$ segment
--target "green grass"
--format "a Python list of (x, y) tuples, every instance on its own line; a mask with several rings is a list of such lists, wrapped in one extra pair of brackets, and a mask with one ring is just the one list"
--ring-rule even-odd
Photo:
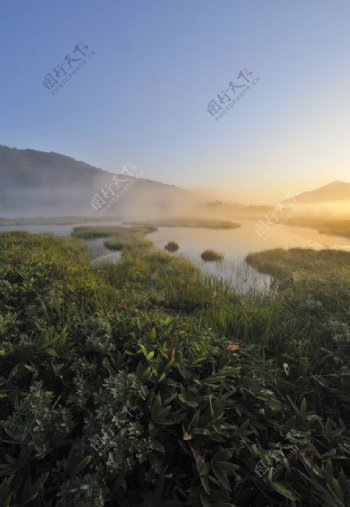
[(177, 242), (175, 241), (169, 241), (165, 246), (164, 248), (169, 252), (175, 252), (180, 248)]
[[(350, 288), (348, 270), (350, 254), (340, 252), (332, 259), (329, 252), (274, 251), (249, 257), (263, 270), (278, 264), (273, 274), (280, 282), (270, 294), (239, 295), (216, 279), (206, 277), (184, 257), (171, 255), (139, 243), (141, 232), (122, 232), (122, 258), (117, 264), (106, 262), (92, 267), (87, 249), (79, 239), (22, 233), (0, 233), (0, 504), (8, 507), (17, 505), (70, 507), (207, 506), (349, 506), (350, 420)], [(256, 466), (263, 467), (263, 477), (257, 473)], [(90, 238), (91, 230), (83, 234)]]
[(288, 249), (290, 250), (280, 249), (265, 251), (248, 255), (247, 262), (260, 271), (274, 276), (279, 279), (287, 277), (291, 277), (296, 280), (312, 276), (316, 276), (319, 279), (332, 276), (340, 280), (350, 282), (350, 253), (345, 251), (332, 249), (317, 250), (298, 248)]
[(152, 246), (152, 242), (144, 238), (142, 234), (134, 233), (132, 237), (128, 237), (128, 236), (124, 234), (118, 235), (104, 241), (104, 244), (108, 249), (113, 250), (120, 251), (124, 249), (147, 248), (149, 248)]
[(120, 251), (126, 249), (132, 249), (149, 248), (152, 246), (152, 242), (144, 238), (145, 234), (156, 231), (155, 227), (149, 226), (128, 227), (120, 226), (82, 226), (80, 227), (75, 227), (73, 230), (72, 236), (83, 239), (109, 238), (104, 241), (104, 245), (111, 250)]
[(75, 237), (83, 239), (91, 239), (113, 237), (111, 236), (120, 237), (125, 237), (131, 232), (135, 234), (144, 234), (156, 231), (156, 227), (150, 226), (128, 227), (109, 225), (102, 225), (100, 226), (86, 226), (74, 227), (72, 235)]
[(141, 226), (145, 226), (150, 225), (156, 227), (182, 227), (199, 228), (222, 229), (232, 229), (240, 227), (240, 224), (229, 221), (223, 220), (210, 219), (190, 218), (167, 218), (163, 219), (148, 221), (133, 221), (123, 222), (127, 225)]

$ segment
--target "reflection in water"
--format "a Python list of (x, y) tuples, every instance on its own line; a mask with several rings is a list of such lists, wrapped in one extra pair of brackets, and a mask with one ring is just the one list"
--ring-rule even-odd
[(121, 256), (121, 251), (112, 251), (105, 247), (104, 243), (105, 239), (103, 238), (96, 238), (98, 239), (85, 240), (86, 245), (92, 253), (93, 259), (93, 263), (99, 262), (107, 260), (111, 261), (112, 260), (116, 262), (120, 260)]
[(266, 291), (270, 289), (271, 276), (259, 272), (245, 262), (245, 257), (237, 257), (233, 260), (230, 256), (225, 255), (225, 259), (221, 261), (207, 262), (202, 260), (199, 255), (197, 256), (190, 253), (185, 253), (181, 248), (177, 254), (178, 255), (183, 255), (190, 259), (195, 264), (200, 267), (203, 273), (207, 275), (214, 276), (228, 282), (237, 290), (243, 294), (251, 290)]

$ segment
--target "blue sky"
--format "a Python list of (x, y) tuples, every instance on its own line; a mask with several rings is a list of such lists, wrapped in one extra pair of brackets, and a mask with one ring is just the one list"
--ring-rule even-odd
[[(185, 187), (210, 189), (213, 194), (242, 201), (279, 201), (289, 191), (302, 191), (337, 179), (349, 181), (350, 144), (348, 138), (350, 122), (349, 79), (350, 42), (349, 35), (350, 4), (349, 0), (263, 0), (58, 0), (1, 0), (0, 32), (2, 40), (0, 53), (2, 74), (0, 82), (1, 111), (0, 144), (62, 153), (117, 173), (127, 161), (133, 162), (145, 177)], [(61, 63), (81, 40), (97, 53), (54, 97), (42, 84), (44, 76)], [(207, 111), (208, 103), (229, 86), (230, 81), (238, 82), (237, 75), (242, 68), (247, 68), (261, 80), (218, 122)]]

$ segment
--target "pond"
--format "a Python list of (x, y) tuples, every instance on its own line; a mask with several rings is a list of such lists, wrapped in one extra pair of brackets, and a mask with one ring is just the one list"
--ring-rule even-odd
[[(177, 227), (160, 227), (156, 232), (146, 235), (156, 246), (162, 250), (169, 241), (174, 240), (179, 244), (180, 248), (177, 252), (170, 255), (183, 255), (199, 266), (205, 274), (217, 276), (230, 283), (240, 292), (245, 293), (251, 290), (269, 290), (271, 280), (270, 276), (259, 273), (244, 261), (248, 253), (281, 247), (286, 248), (298, 247), (319, 249), (324, 248), (332, 248), (350, 250), (350, 239), (319, 234), (316, 230), (300, 227), (293, 227), (281, 224), (271, 227), (268, 234), (259, 235), (256, 231), (256, 220), (243, 220), (240, 228), (227, 230)], [(26, 230), (33, 233), (52, 233), (58, 235), (71, 235), (73, 225), (23, 225), (21, 226), (0, 226), (0, 231), (13, 230)], [(104, 245), (104, 240), (102, 238), (85, 241), (92, 254), (95, 262), (107, 259), (119, 260), (121, 253), (108, 250)], [(224, 260), (217, 262), (204, 262), (199, 255), (206, 249), (213, 249), (224, 254)], [(119, 226), (121, 221), (114, 224)]]
[[(256, 231), (257, 220), (243, 220), (240, 228), (227, 230), (192, 228), (168, 227), (161, 227), (155, 232), (148, 235), (157, 247), (163, 249), (168, 242), (173, 240), (177, 242), (180, 248), (174, 255), (184, 255), (201, 268), (204, 273), (217, 276), (231, 283), (238, 290), (244, 293), (250, 290), (269, 290), (271, 279), (268, 275), (259, 273), (245, 262), (245, 258), (249, 253), (276, 248), (291, 248), (296, 247), (320, 249), (325, 248), (332, 248), (350, 250), (350, 240), (334, 236), (321, 235), (316, 230), (300, 227), (293, 227), (281, 224), (271, 227), (269, 233), (261, 236)], [(224, 260), (217, 262), (206, 262), (201, 259), (200, 254), (207, 249), (213, 249), (224, 254)]]

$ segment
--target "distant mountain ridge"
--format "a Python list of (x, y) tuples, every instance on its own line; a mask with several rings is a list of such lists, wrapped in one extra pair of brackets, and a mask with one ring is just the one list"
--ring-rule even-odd
[(335, 202), (339, 201), (350, 200), (350, 183), (339, 181), (334, 181), (328, 184), (311, 191), (307, 191), (293, 197), (284, 201), (284, 202), (289, 203), (291, 202), (303, 204), (307, 204), (327, 202)]
[[(17, 217), (32, 217), (83, 216), (100, 217), (101, 214), (122, 219), (147, 219), (177, 216), (196, 216), (235, 220), (239, 216), (243, 218), (261, 217), (271, 210), (271, 206), (248, 206), (237, 203), (227, 203), (219, 201), (207, 201), (199, 194), (153, 180), (137, 176), (139, 172), (137, 167), (130, 175), (112, 173), (65, 155), (28, 149), (18, 149), (0, 145), (0, 217), (6, 218)], [(335, 181), (316, 189), (302, 193), (283, 202), (306, 204), (350, 200), (350, 183)], [(126, 185), (113, 202), (111, 196), (104, 199), (109, 202), (107, 208), (98, 209), (92, 205), (94, 196), (98, 195), (102, 198), (102, 189), (110, 188), (118, 194), (118, 185), (114, 183), (115, 179), (122, 181), (130, 180), (131, 184)]]
[(117, 180), (112, 179), (116, 177), (123, 181), (129, 180), (133, 182), (126, 191), (115, 200), (105, 213), (109, 215), (113, 214), (133, 216), (133, 208), (142, 206), (144, 214), (153, 207), (163, 212), (170, 204), (175, 204), (184, 199), (187, 194), (185, 190), (155, 181), (132, 176), (137, 170), (129, 174), (117, 174), (106, 171), (70, 157), (52, 152), (45, 152), (29, 149), (18, 149), (0, 145), (0, 216), (33, 216), (86, 215), (97, 216), (97, 210), (90, 204), (93, 196), (101, 193), (101, 189), (110, 186), (113, 192), (118, 192), (118, 183), (114, 184)]
[[(252, 206), (204, 200), (202, 195), (153, 180), (138, 177), (138, 167), (132, 172), (136, 177), (112, 173), (65, 155), (28, 149), (18, 149), (0, 145), (0, 218), (29, 217), (89, 216), (94, 217), (106, 216), (122, 219), (149, 219), (175, 216), (202, 217), (234, 220), (236, 216), (258, 217), (273, 208), (270, 206)], [(124, 186), (117, 199), (107, 199), (107, 209), (94, 209), (92, 202), (94, 197), (97, 205), (96, 195), (103, 197), (102, 188), (105, 192), (109, 186), (117, 193), (117, 186), (112, 183), (116, 177), (122, 181), (130, 178), (132, 184)]]

